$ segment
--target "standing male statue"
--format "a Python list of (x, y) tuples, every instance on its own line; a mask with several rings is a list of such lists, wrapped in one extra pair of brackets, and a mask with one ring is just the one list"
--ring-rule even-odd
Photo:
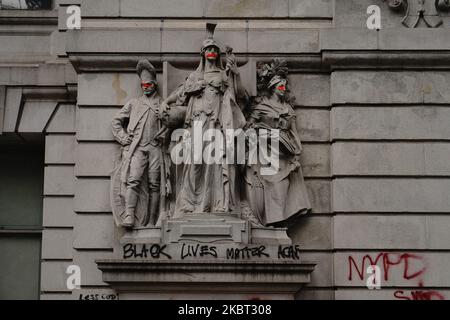
[(156, 71), (153, 65), (147, 60), (140, 60), (137, 65), (136, 70), (141, 80), (141, 87), (144, 93), (140, 98), (130, 100), (114, 117), (112, 123), (112, 131), (115, 138), (123, 147), (121, 163), (114, 172), (112, 178), (111, 191), (112, 207), (115, 219), (117, 224), (129, 228), (136, 226), (151, 226), (156, 225), (160, 211), (160, 198), (166, 195), (165, 165), (164, 160), (165, 156), (161, 143), (163, 137), (167, 130), (161, 123), (158, 117), (160, 105), (160, 97), (157, 91)]

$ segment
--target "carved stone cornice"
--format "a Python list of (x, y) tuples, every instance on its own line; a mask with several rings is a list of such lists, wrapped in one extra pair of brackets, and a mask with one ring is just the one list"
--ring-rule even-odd
[[(351, 68), (356, 69), (368, 68), (368, 69), (391, 68), (414, 69), (450, 69), (450, 50), (439, 51), (431, 50), (414, 51), (410, 50), (401, 51), (393, 50), (325, 50), (317, 54), (282, 55), (278, 54), (236, 56), (239, 67), (244, 64), (251, 58), (266, 63), (275, 57), (286, 59), (292, 73), (299, 72), (328, 72), (335, 69)], [(139, 59), (146, 58), (155, 66), (158, 72), (162, 72), (163, 66), (162, 61), (168, 61), (172, 66), (183, 69), (194, 69), (198, 62), (198, 55), (184, 55), (180, 56), (168, 55), (146, 55), (76, 55), (70, 56), (70, 60), (78, 73), (101, 72), (134, 72), (134, 67)]]
[[(154, 65), (158, 72), (161, 72), (163, 65), (163, 61), (167, 61), (173, 66), (182, 69), (193, 69), (198, 66), (198, 54), (184, 54), (180, 55), (168, 54), (142, 54), (138, 55), (118, 54), (73, 54), (68, 57), (77, 72), (77, 73), (92, 72), (134, 72), (137, 62), (141, 59), (146, 58)], [(299, 54), (295, 56), (290, 55), (286, 56), (273, 54), (261, 55), (241, 55), (236, 54), (237, 62), (238, 66), (244, 65), (250, 58), (267, 63), (274, 57), (278, 56), (282, 57), (288, 61), (290, 69), (294, 71), (297, 69), (305, 70), (306, 69), (316, 70), (321, 68), (321, 58), (320, 54)]]
[(199, 291), (203, 289), (211, 293), (215, 291), (235, 293), (249, 292), (282, 293), (294, 294), (300, 290), (302, 286), (310, 282), (310, 275), (314, 270), (316, 263), (311, 262), (249, 261), (204, 261), (160, 260), (137, 260), (104, 259), (96, 261), (98, 267), (102, 272), (103, 281), (111, 285), (111, 287), (119, 292), (127, 291), (129, 289), (136, 290), (137, 286), (141, 290), (156, 290), (168, 293), (183, 291)]
[(437, 52), (433, 51), (324, 51), (322, 54), (322, 66), (329, 70), (344, 69), (420, 69), (423, 70), (450, 69), (450, 51), (441, 51)]

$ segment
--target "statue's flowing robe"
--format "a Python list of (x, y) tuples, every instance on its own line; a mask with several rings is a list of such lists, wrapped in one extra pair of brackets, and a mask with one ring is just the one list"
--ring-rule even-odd
[[(255, 130), (259, 133), (263, 130), (279, 129), (279, 169), (276, 174), (264, 175), (261, 170), (263, 166), (260, 162), (248, 165), (245, 176), (246, 186), (246, 198), (254, 214), (264, 225), (287, 226), (296, 216), (307, 213), (311, 208), (299, 160), (302, 148), (298, 133), (293, 125), (296, 118), (293, 108), (288, 103), (275, 103), (264, 97), (261, 103), (253, 107), (249, 116), (253, 118)], [(258, 139), (264, 138), (259, 134)]]
[[(187, 106), (185, 122), (184, 126), (190, 133), (190, 137), (194, 137), (194, 122), (197, 121), (202, 123), (201, 131), (202, 135), (207, 129), (219, 129), (225, 138), (225, 130), (241, 128), (245, 125), (245, 118), (236, 101), (235, 75), (229, 74), (219, 67), (213, 79), (205, 82), (204, 75), (204, 65), (203, 58), (199, 67), (195, 72), (191, 73), (184, 83), (177, 89), (178, 103)], [(191, 156), (191, 163), (185, 163), (177, 180), (177, 196), (174, 217), (181, 217), (187, 214), (203, 214), (226, 213), (239, 214), (240, 208), (240, 202), (236, 182), (236, 164), (218, 163), (206, 164), (202, 156), (196, 155), (202, 157), (200, 164), (195, 164)], [(205, 149), (207, 144), (202, 144), (202, 153)]]

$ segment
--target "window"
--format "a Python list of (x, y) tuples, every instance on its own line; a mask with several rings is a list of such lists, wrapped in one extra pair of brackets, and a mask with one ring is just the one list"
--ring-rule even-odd
[(0, 299), (39, 299), (40, 255), (42, 227), (43, 185), (44, 157), (44, 148), (32, 146), (0, 146)]
[(26, 10), (48, 10), (52, 9), (52, 1), (50, 0), (0, 0), (0, 9)]

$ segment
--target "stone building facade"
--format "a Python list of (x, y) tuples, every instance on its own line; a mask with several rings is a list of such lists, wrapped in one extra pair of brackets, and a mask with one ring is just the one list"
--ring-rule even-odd
[[(0, 298), (74, 299), (96, 297), (116, 297), (116, 291), (103, 278), (95, 260), (108, 258), (117, 247), (120, 231), (114, 225), (109, 196), (110, 178), (119, 149), (112, 136), (110, 123), (114, 113), (130, 99), (141, 95), (138, 78), (134, 70), (138, 59), (147, 58), (157, 68), (159, 83), (167, 85), (165, 61), (180, 69), (193, 69), (197, 61), (206, 21), (217, 22), (216, 40), (232, 46), (240, 64), (250, 59), (268, 62), (272, 57), (287, 58), (296, 102), (297, 123), (303, 145), (302, 165), (313, 213), (302, 217), (288, 232), (294, 243), (301, 247), (301, 260), (316, 262), (308, 282), (294, 297), (300, 299), (450, 299), (450, 240), (448, 233), (450, 226), (450, 107), (450, 12), (443, 1), (425, 0), (427, 6), (415, 14), (416, 0), (404, 1), (404, 9), (394, 10), (393, 1), (365, 0), (56, 0), (50, 10), (0, 10), (0, 123), (1, 165), (0, 210), (0, 266)], [(381, 274), (381, 290), (368, 290), (366, 268), (372, 264), (379, 265)], [(70, 15), (66, 9), (73, 4), (81, 7), (81, 30), (68, 30), (66, 22)], [(67, 268), (72, 264), (81, 269), (81, 289), (67, 288)], [(367, 7), (377, 4), (381, 14), (381, 30), (369, 30)], [(168, 95), (162, 84), (161, 95)], [(189, 297), (180, 291), (179, 297)]]

